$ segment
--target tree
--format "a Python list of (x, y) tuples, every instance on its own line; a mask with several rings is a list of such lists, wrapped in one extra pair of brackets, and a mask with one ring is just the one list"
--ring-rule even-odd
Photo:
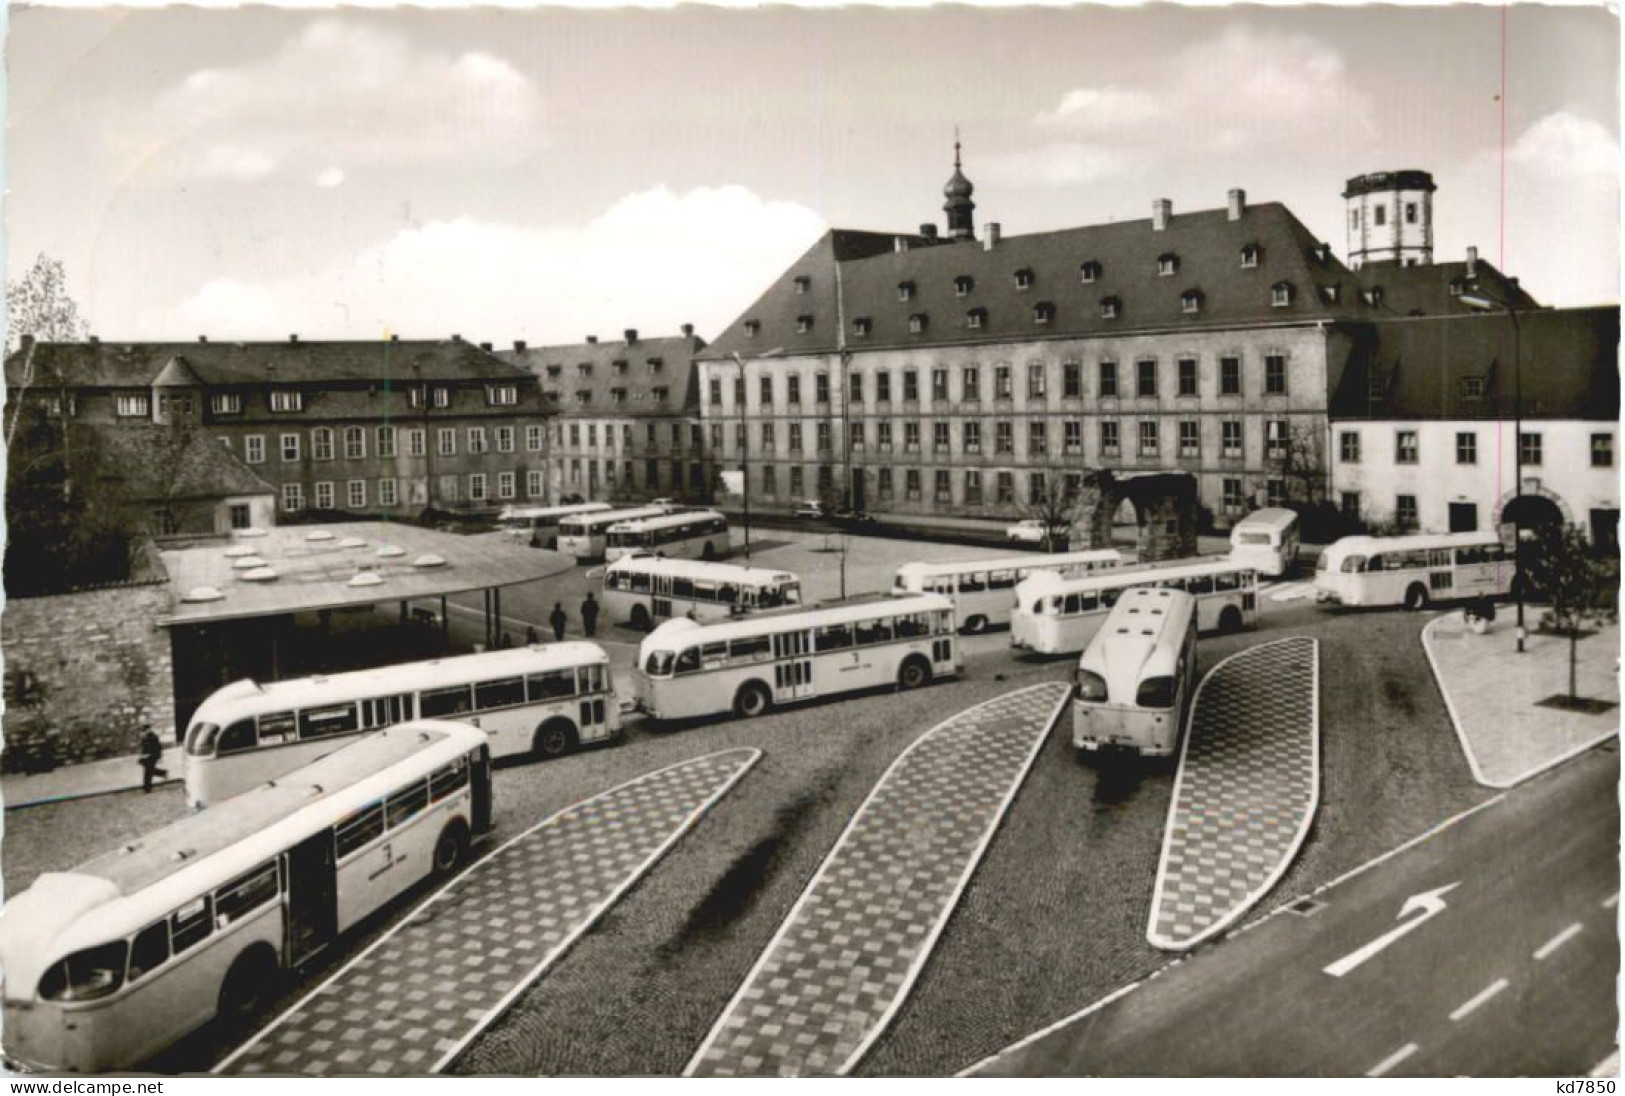
[(1060, 542), (1068, 540), (1076, 518), (1076, 512), (1079, 500), (1078, 481), (1070, 477), (1078, 475), (1075, 470), (1069, 472), (1066, 466), (1053, 464), (1040, 471), (1035, 471), (1031, 475), (1044, 477), (1034, 485), (1022, 509), (1023, 518), (1041, 522), (1043, 531), (1041, 544), (1044, 552), (1052, 552)]
[[(41, 341), (70, 342), (84, 337), (89, 329), (67, 291), (65, 268), (61, 262), (40, 252), (23, 278), (7, 283), (7, 357), (20, 346), (25, 336)], [(32, 355), (23, 361), (16, 391), (9, 394), (14, 414), (6, 436), (8, 450), (16, 433), (18, 420), (16, 409), (34, 381)]]
[(1603, 620), (1615, 610), (1613, 583), (1602, 561), (1596, 557), (1583, 527), (1577, 525), (1563, 526), (1554, 524), (1539, 530), (1532, 544), (1526, 544), (1524, 558), (1527, 584), (1550, 600), (1549, 618), (1555, 630), (1569, 637), (1569, 679), (1567, 696), (1570, 702), (1577, 700), (1577, 647), (1583, 625)]

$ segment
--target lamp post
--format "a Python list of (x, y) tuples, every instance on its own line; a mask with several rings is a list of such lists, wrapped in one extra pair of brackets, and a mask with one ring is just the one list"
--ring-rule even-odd
[[(740, 461), (742, 481), (742, 502), (744, 529), (744, 556), (747, 561), (751, 558), (750, 521), (749, 430), (749, 425), (746, 413), (747, 388), (745, 363), (739, 352), (731, 352), (730, 356), (738, 368), (737, 409), (742, 428)], [(765, 358), (775, 357), (782, 352), (782, 348), (776, 347), (754, 357)]]
[(1515, 468), (1515, 488), (1510, 505), (1514, 507), (1515, 544), (1514, 549), (1514, 594), (1516, 602), (1516, 651), (1523, 654), (1525, 648), (1525, 580), (1523, 563), (1522, 508), (1517, 505), (1522, 493), (1523, 450), (1521, 421), (1522, 411), (1521, 388), (1521, 324), (1517, 308), (1509, 301), (1486, 293), (1475, 285), (1460, 295), (1460, 300), (1469, 307), (1479, 311), (1504, 310), (1512, 322), (1514, 337), (1514, 406), (1515, 428), (1514, 446)]

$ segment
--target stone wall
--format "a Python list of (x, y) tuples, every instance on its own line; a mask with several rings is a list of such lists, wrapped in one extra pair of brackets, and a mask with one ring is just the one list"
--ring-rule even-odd
[(4, 752), (0, 756), (0, 768), (7, 772), (41, 771), (61, 765), (135, 753), (143, 724), (149, 723), (166, 745), (175, 741), (171, 656), (168, 632), (156, 623), (170, 611), (167, 585), (157, 582), (6, 602), (0, 627), (5, 673)]

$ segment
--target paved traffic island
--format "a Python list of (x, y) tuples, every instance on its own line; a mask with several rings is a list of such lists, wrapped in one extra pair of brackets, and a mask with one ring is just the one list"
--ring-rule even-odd
[(1067, 683), (1049, 682), (1006, 694), (965, 711), (925, 733), (902, 752), (863, 803), (685, 1070), (689, 1076), (791, 1076), (848, 1073), (860, 1060), (904, 1002), (1071, 691)]
[(733, 787), (762, 755), (755, 749), (732, 749), (688, 760), (645, 775), (558, 812), (477, 862), (213, 1070), (234, 1074), (405, 1075), (439, 1072), (531, 985)]
[(1155, 947), (1184, 951), (1223, 931), (1255, 905), (1284, 874), (1309, 831), (1319, 800), (1319, 699), (1318, 642), (1311, 638), (1295, 637), (1249, 648), (1220, 662), (1199, 684), (1172, 798), (1154, 890), (1147, 937)]

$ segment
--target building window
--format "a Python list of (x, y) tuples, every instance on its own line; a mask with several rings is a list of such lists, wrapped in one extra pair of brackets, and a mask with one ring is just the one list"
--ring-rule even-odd
[(297, 412), (302, 410), (303, 404), (302, 393), (298, 390), (280, 389), (270, 391), (269, 404), (271, 412)]
[(1227, 477), (1222, 480), (1222, 506), (1225, 513), (1232, 516), (1241, 514), (1245, 506), (1242, 481), (1238, 478)]
[(1102, 456), (1117, 457), (1120, 452), (1120, 436), (1119, 423), (1114, 420), (1102, 420), (1100, 424), (1100, 444)]
[(1538, 466), (1542, 464), (1542, 435), (1538, 433), (1521, 433), (1520, 438), (1520, 460), (1523, 465), (1529, 465)]
[(1467, 376), (1462, 379), (1462, 395), (1465, 400), (1481, 400), (1485, 393), (1485, 378), (1481, 376)]
[(1101, 318), (1106, 319), (1114, 319), (1119, 316), (1121, 303), (1118, 297), (1107, 297), (1100, 300)]
[(1289, 423), (1284, 420), (1266, 420), (1266, 459), (1275, 460), (1284, 460), (1287, 456)]
[(1287, 307), (1292, 303), (1293, 293), (1293, 288), (1290, 283), (1280, 282), (1271, 286), (1271, 307)]
[(1186, 314), (1196, 314), (1200, 312), (1203, 296), (1199, 291), (1189, 290), (1183, 293), (1181, 298), (1182, 312)]
[(1043, 398), (1046, 394), (1046, 368), (1043, 363), (1035, 362), (1029, 364), (1027, 378), (1027, 397), (1032, 398)]
[(951, 448), (950, 433), (950, 423), (939, 421), (933, 424), (933, 453), (947, 454)]
[(919, 398), (918, 373), (916, 369), (908, 368), (903, 371), (903, 399), (905, 403), (917, 403)]
[(911, 333), (921, 333), (926, 330), (928, 323), (928, 316), (924, 313), (913, 313), (909, 319), (909, 329)]
[[(509, 453), (514, 452), (514, 428), (509, 426), (500, 426), (495, 429), (496, 448), (498, 452)], [(609, 428), (605, 428), (607, 434)], [(380, 456), (385, 455), (380, 452)]]
[(1395, 514), (1394, 518), (1396, 527), (1402, 531), (1411, 531), (1417, 529), (1419, 521), (1417, 501), (1416, 496), (1407, 494), (1396, 495)]
[(280, 441), (282, 463), (292, 463), (300, 460), (300, 435), (292, 433), (281, 434)]
[(290, 513), (302, 510), (304, 505), (303, 490), (303, 484), (295, 482), (282, 484), (282, 506), (283, 510)]
[(946, 469), (936, 469), (934, 473), (934, 500), (940, 503), (951, 503), (951, 472)]
[(1177, 273), (1179, 263), (1177, 255), (1170, 253), (1164, 253), (1158, 257), (1157, 268), (1159, 276), (1171, 276)]
[(1013, 424), (1007, 420), (1001, 420), (996, 423), (995, 442), (995, 454), (1010, 454), (1014, 452), (1013, 441)]
[(1261, 250), (1258, 245), (1249, 243), (1241, 249), (1241, 266), (1245, 269), (1250, 269), (1258, 267)]
[(244, 437), (245, 457), (246, 462), (250, 464), (260, 464), (265, 462), (265, 439), (263, 435), (249, 435)]
[(996, 474), (996, 500), (998, 504), (1007, 505), (1014, 502), (1014, 474), (1009, 471), (1001, 471)]
[(1047, 478), (1043, 472), (1037, 471), (1030, 473), (1028, 477), (1029, 488), (1028, 503), (1032, 506), (1040, 506), (1046, 501), (1047, 493)]
[(1596, 467), (1613, 467), (1614, 463), (1613, 447), (1614, 437), (1611, 433), (1599, 433), (1590, 435), (1591, 466)]
[(1241, 396), (1241, 362), (1239, 357), (1227, 356), (1220, 358), (1220, 396)]
[(828, 404), (830, 400), (830, 386), (829, 375), (823, 372), (815, 373), (815, 403), (820, 404)]
[(1418, 223), (1419, 213), (1418, 204), (1415, 202), (1408, 202), (1404, 204), (1404, 219), (1406, 224), (1414, 224)]
[(849, 374), (848, 381), (849, 388), (848, 397), (849, 404), (857, 405), (862, 404), (864, 398), (863, 391), (863, 374), (856, 372)]
[(1464, 465), (1472, 465), (1477, 463), (1477, 437), (1475, 431), (1456, 432), (1456, 463)]
[(851, 447), (855, 450), (861, 450), (865, 448), (867, 432), (865, 423), (861, 420), (850, 424)]
[(1155, 397), (1157, 393), (1157, 362), (1153, 360), (1141, 360), (1136, 363), (1136, 396), (1141, 397)]
[(517, 386), (509, 385), (493, 385), (487, 387), (487, 394), (488, 404), (494, 406), (515, 406), (518, 401), (518, 391)]
[(345, 459), (350, 460), (361, 460), (366, 458), (365, 430), (358, 426), (345, 427), (344, 438)]
[(242, 409), (242, 400), (240, 394), (232, 393), (224, 393), (211, 396), (211, 409), (213, 413), (220, 415), (229, 415), (240, 414)]
[(1264, 363), (1265, 367), (1265, 394), (1270, 395), (1284, 395), (1287, 391), (1287, 379), (1285, 358), (1281, 355), (1265, 355)]
[(746, 319), (743, 324), (744, 332), (747, 337), (756, 337), (760, 331), (760, 325), (759, 321), (752, 319)]
[(334, 510), (335, 496), (335, 485), (330, 481), (316, 482), (314, 491), (315, 507), (319, 510)]
[(1098, 363), (1099, 398), (1115, 398), (1118, 394), (1117, 362), (1104, 360)]
[(797, 374), (790, 374), (787, 378), (787, 405), (792, 406), (799, 406), (801, 402), (801, 377)]
[(1159, 432), (1157, 420), (1142, 420), (1139, 424), (1139, 453), (1143, 456), (1156, 456), (1159, 450)]
[(497, 491), (499, 499), (508, 500), (515, 498), (515, 483), (516, 477), (514, 472), (508, 471), (498, 473), (498, 486)]
[(853, 334), (857, 337), (866, 337), (872, 332), (872, 322), (870, 318), (866, 317), (856, 317), (853, 322)]
[(1028, 459), (1048, 457), (1047, 430), (1047, 425), (1043, 420), (1029, 421)]
[(891, 375), (889, 371), (880, 371), (875, 374), (876, 386), (876, 402), (889, 404), (891, 400)]
[(980, 505), (982, 501), (982, 473), (978, 470), (966, 470), (964, 477), (964, 502), (968, 505)]
[(423, 457), (426, 453), (426, 433), (424, 429), (415, 428), (407, 431), (407, 451), (409, 457)]
[(1198, 395), (1198, 389), (1197, 360), (1188, 358), (1182, 358), (1177, 361), (1177, 373), (1178, 395), (1182, 397), (1192, 397)]
[(1038, 302), (1033, 309), (1033, 319), (1036, 324), (1048, 324), (1054, 319), (1056, 311), (1053, 302)]
[(1200, 453), (1200, 435), (1199, 422), (1195, 420), (1182, 420), (1179, 425), (1179, 455), (1183, 458), (1197, 457)]
[(1014, 277), (1015, 287), (1019, 290), (1028, 290), (1034, 285), (1034, 277), (1033, 272), (1029, 269), (1023, 268), (1015, 272)]
[(366, 498), (367, 494), (365, 480), (358, 479), (347, 481), (347, 507), (351, 510), (363, 510), (367, 504)]
[(759, 379), (759, 402), (764, 411), (773, 405), (774, 400), (772, 376), (763, 374)]
[[(437, 443), (439, 455), (446, 456), (455, 455), (456, 451), (455, 438), (455, 430), (451, 428), (440, 428), (437, 433)], [(574, 433), (574, 428), (572, 424), (572, 447), (576, 444), (578, 435)]]
[[(893, 497), (893, 473), (891, 468), (880, 468), (877, 473), (877, 492), (880, 499), (889, 500)], [(793, 481), (792, 484), (792, 493), (796, 493), (798, 489)], [(796, 470), (792, 469), (792, 481), (795, 480)]]
[(883, 452), (889, 452), (892, 446), (893, 436), (892, 422), (887, 421), (877, 422), (877, 446)]
[(743, 454), (748, 445), (748, 439), (747, 424), (743, 422), (735, 423), (734, 438), (734, 446), (736, 451)]
[(1386, 225), (1386, 206), (1379, 206), (1373, 207), (1374, 225), (1380, 227)]
[(433, 390), (433, 403), (435, 408), (443, 409), (449, 407), (451, 402), (450, 391), (447, 387), (435, 387)]
[(934, 368), (932, 372), (932, 402), (947, 402), (949, 398), (949, 371), (944, 368)]
[(982, 452), (981, 423), (973, 421), (968, 421), (963, 424), (964, 452), (968, 454), (978, 454)]
[(378, 480), (376, 485), (378, 504), (382, 507), (392, 507), (398, 504), (398, 489), (397, 480), (393, 478), (383, 478)]
[(1244, 423), (1240, 420), (1224, 420), (1221, 424), (1221, 454), (1224, 458), (1237, 459), (1242, 458), (1244, 454)]
[(710, 428), (711, 442), (711, 447), (714, 452), (721, 453), (723, 446), (723, 429), (721, 423), (712, 423)]
[(378, 426), (376, 434), (377, 453), (380, 458), (394, 458), (396, 454), (397, 437), (395, 426)]
[(1266, 504), (1271, 507), (1278, 507), (1283, 506), (1286, 498), (1284, 480), (1277, 478), (1271, 478), (1266, 481), (1265, 488)]
[(1417, 464), (1419, 455), (1418, 432), (1410, 430), (1401, 430), (1396, 432), (1396, 439), (1395, 462), (1399, 464)]
[(1080, 266), (1080, 274), (1081, 282), (1085, 284), (1091, 284), (1097, 281), (1101, 277), (1102, 268), (1099, 262), (1091, 260), (1083, 262)]
[(777, 484), (776, 467), (772, 465), (767, 465), (762, 467), (761, 478), (761, 488), (764, 494), (775, 497)]
[(541, 471), (532, 470), (526, 472), (526, 495), (530, 498), (538, 498), (544, 494), (544, 477)]
[(812, 330), (814, 319), (812, 315), (806, 314), (802, 314), (797, 317), (796, 322), (796, 329), (797, 333), (802, 334), (808, 333)]
[(468, 478), (468, 497), (470, 501), (484, 501), (487, 496), (487, 476), (483, 473), (471, 473)]
[(581, 446), (581, 426), (577, 423), (571, 423), (569, 426), (569, 444), (571, 449), (579, 449)]
[(963, 402), (980, 402), (979, 368), (975, 366), (961, 368), (961, 398)]
[(1081, 364), (1077, 362), (1065, 362), (1063, 366), (1063, 399), (1080, 399), (1082, 395)]
[(918, 501), (921, 496), (921, 470), (912, 468), (905, 470), (905, 498), (910, 501)]
[(709, 404), (714, 407), (720, 407), (723, 402), (721, 378), (713, 377), (708, 380), (707, 392)]
[(1360, 517), (1360, 492), (1345, 491), (1340, 493), (1340, 510), (1343, 516), (1353, 521), (1358, 521)]
[(914, 295), (915, 287), (913, 281), (905, 281), (898, 284), (897, 288), (898, 292), (898, 301), (903, 302), (911, 301)]
[(955, 294), (959, 297), (965, 297), (974, 289), (974, 279), (968, 276), (962, 275), (954, 278)]
[(117, 417), (146, 417), (150, 415), (150, 393), (121, 393), (116, 396), (115, 403), (115, 409)]
[(1361, 457), (1360, 434), (1355, 431), (1341, 431), (1339, 435), (1339, 461), (1344, 464), (1356, 464), (1360, 462)]
[(1063, 422), (1063, 436), (1064, 454), (1069, 455), (1080, 455), (1082, 451), (1082, 420), (1070, 419)]
[(827, 452), (831, 450), (831, 423), (821, 421), (816, 424), (816, 444), (819, 452)]
[(764, 452), (772, 453), (776, 447), (775, 434), (775, 424), (771, 422), (763, 422), (761, 426), (761, 445)]
[(810, 278), (807, 276), (795, 276), (794, 281), (795, 291), (797, 295), (803, 295), (807, 293), (810, 287)]
[(1009, 366), (1000, 365), (995, 367), (994, 373), (995, 385), (994, 400), (1009, 400), (1013, 398), (1013, 387), (1012, 372)]
[(803, 452), (803, 428), (800, 422), (789, 423), (788, 432), (788, 447), (790, 452), (795, 453)]

